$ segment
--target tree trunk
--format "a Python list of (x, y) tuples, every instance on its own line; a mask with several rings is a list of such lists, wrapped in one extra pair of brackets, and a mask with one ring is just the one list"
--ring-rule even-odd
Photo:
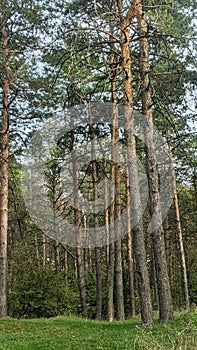
[[(119, 134), (118, 136), (119, 129), (118, 124), (118, 120), (116, 115), (114, 115), (113, 125), (114, 139), (114, 145), (113, 143), (114, 151), (115, 173), (115, 217), (116, 223), (114, 229), (117, 237), (121, 229), (121, 224), (120, 220), (121, 216), (121, 198), (120, 194), (121, 190), (120, 185), (121, 187), (121, 176), (119, 162), (120, 164), (119, 153)], [(115, 279), (116, 301), (116, 320), (124, 320), (125, 316), (124, 315), (124, 305), (123, 282), (122, 259), (122, 247), (121, 238), (115, 242)]]
[(116, 305), (116, 319), (119, 320), (124, 320), (125, 316), (124, 315), (124, 302), (123, 285), (123, 281), (122, 260), (122, 256), (121, 252), (122, 250), (121, 239), (119, 239), (119, 240), (115, 242), (115, 285)]
[(129, 176), (129, 172), (127, 164), (128, 164), (127, 159), (126, 160), (126, 166), (125, 170), (126, 178), (126, 199), (127, 219), (126, 227), (127, 233), (127, 251), (129, 279), (129, 292), (130, 296), (131, 314), (133, 316), (135, 316), (135, 304), (134, 285), (134, 273), (133, 254), (133, 248), (132, 239), (131, 224), (130, 219), (131, 215), (130, 200), (130, 191)]
[[(10, 74), (9, 57), (8, 44), (7, 25), (6, 20), (4, 17), (2, 28), (2, 43), (3, 61), (2, 84), (2, 108), (1, 139), (0, 150), (1, 154), (0, 165), (0, 317), (3, 318), (7, 317), (7, 241), (8, 219), (8, 166), (9, 148), (8, 150), (9, 142), (9, 103), (8, 98), (10, 85)], [(6, 6), (5, 5), (5, 0), (2, 5)]]
[(87, 310), (86, 299), (85, 280), (84, 261), (84, 252), (83, 248), (76, 247), (76, 256), (77, 270), (78, 284), (80, 295), (81, 306), (82, 312), (82, 317), (85, 318), (87, 317)]
[(35, 251), (35, 257), (37, 262), (37, 266), (40, 267), (40, 258), (39, 247), (37, 234), (35, 234), (34, 237)]
[(153, 244), (151, 246), (151, 281), (153, 286), (154, 294), (154, 310), (158, 310), (159, 309), (159, 305), (158, 290), (157, 283), (156, 268), (154, 255)]
[[(152, 220), (154, 220), (152, 227), (152, 236), (156, 271), (159, 303), (159, 317), (161, 322), (165, 322), (173, 318), (171, 294), (166, 257), (164, 237), (160, 204), (160, 200), (158, 178), (156, 154), (153, 136), (153, 122), (151, 104), (152, 106), (151, 90), (149, 76), (149, 50), (147, 36), (148, 30), (147, 23), (143, 16), (143, 11), (142, 6), (140, 3), (138, 15), (138, 20), (140, 55), (140, 63), (139, 61), (140, 68), (142, 103), (142, 108), (144, 127), (144, 132), (146, 155), (146, 165), (148, 178), (150, 202), (150, 209)], [(158, 226), (158, 219), (160, 224), (159, 228), (154, 229), (154, 227)]]
[(42, 237), (42, 242), (43, 258), (43, 267), (46, 268), (47, 266), (47, 239), (45, 234), (43, 232)]
[[(111, 191), (111, 199), (110, 203), (109, 222), (110, 226), (109, 235), (109, 240), (113, 243), (109, 244), (108, 253), (109, 255), (107, 259), (107, 320), (112, 322), (114, 318), (114, 266), (115, 252), (115, 248), (113, 240), (114, 234), (114, 215), (115, 205), (114, 200), (115, 194), (114, 187), (112, 184)], [(112, 101), (114, 104), (114, 109), (117, 102), (117, 89), (116, 85), (117, 73), (117, 65), (115, 61), (114, 46), (111, 36), (109, 37), (110, 43), (110, 56), (111, 74), (110, 79), (111, 77), (111, 91)], [(114, 159), (114, 150), (113, 146), (114, 142), (114, 134), (112, 128), (112, 138), (111, 157), (112, 161), (111, 162), (111, 181), (113, 185), (115, 182), (115, 165), (113, 161)], [(113, 24), (110, 20), (110, 33), (113, 34), (114, 30)], [(106, 207), (108, 207), (107, 198), (107, 191), (105, 188), (106, 196), (105, 194), (106, 203)], [(113, 10), (115, 4), (111, 0), (111, 10)]]
[(168, 269), (169, 270), (170, 253), (170, 241), (169, 224), (169, 219), (168, 215), (167, 215), (164, 220), (163, 226), (164, 228), (164, 236), (165, 244), (166, 254)]
[(52, 185), (51, 190), (52, 188), (52, 194), (53, 214), (53, 232), (55, 239), (53, 245), (54, 249), (55, 265), (55, 269), (56, 273), (59, 273), (61, 269), (60, 264), (60, 260), (59, 241), (59, 229), (57, 219), (56, 217), (58, 209), (58, 201), (57, 199), (59, 195), (58, 191), (58, 187), (57, 174), (54, 172), (52, 175)]
[(138, 1), (134, 0), (128, 11), (127, 16), (123, 18), (122, 9), (120, 1), (117, 2), (120, 21), (121, 37), (121, 49), (123, 77), (123, 83), (125, 111), (125, 134), (127, 151), (129, 175), (130, 180), (131, 202), (132, 227), (136, 266), (138, 277), (142, 324), (145, 325), (153, 325), (153, 320), (151, 298), (149, 280), (146, 258), (146, 254), (142, 218), (142, 213), (139, 188), (138, 170), (138, 166), (136, 152), (136, 146), (134, 128), (133, 103), (132, 90), (132, 69), (131, 62), (130, 43), (129, 26), (137, 14), (138, 8)]
[[(84, 249), (77, 246), (76, 248), (76, 270), (78, 280), (78, 284), (80, 296), (81, 305), (82, 313), (82, 317), (85, 318), (87, 317), (87, 309), (86, 298), (85, 279), (84, 258)], [(76, 160), (74, 159), (73, 152), (71, 152), (72, 167), (73, 185), (74, 191), (73, 189), (74, 195), (74, 222), (76, 227), (80, 228), (80, 218), (79, 205), (78, 188), (77, 171)], [(73, 142), (74, 144), (74, 139)], [(77, 241), (76, 244), (77, 245)]]
[(54, 247), (55, 264), (55, 269), (57, 275), (61, 270), (60, 261), (60, 246), (59, 241), (54, 241), (53, 247)]
[(183, 285), (185, 301), (185, 307), (188, 312), (190, 307), (189, 297), (188, 282), (187, 275), (187, 271), (185, 255), (183, 241), (182, 229), (181, 224), (178, 199), (176, 184), (176, 178), (173, 163), (172, 151), (171, 147), (170, 138), (170, 132), (168, 132), (168, 147), (170, 160), (171, 168), (171, 174), (173, 181), (173, 189), (175, 210), (177, 227), (177, 232), (179, 247), (181, 264), (181, 268)]
[(106, 175), (107, 171), (107, 165), (105, 157), (105, 153), (104, 156), (103, 162), (104, 176), (104, 199), (105, 217), (105, 224), (107, 240), (106, 251), (106, 266), (108, 266), (109, 262), (109, 240), (110, 236), (109, 223), (109, 200), (108, 196), (107, 179)]
[[(111, 194), (109, 222), (110, 226), (109, 235), (109, 240), (113, 243), (109, 244), (109, 257), (107, 267), (107, 320), (111, 322), (114, 318), (114, 270), (115, 250), (115, 246), (113, 241), (114, 235), (114, 215), (115, 205), (114, 200), (115, 194), (114, 187), (112, 184), (111, 190)], [(113, 185), (115, 182), (115, 167), (113, 161), (114, 157), (113, 140), (113, 129), (112, 131), (112, 142), (111, 155), (112, 159), (111, 166), (111, 181)]]
[[(121, 198), (120, 194), (121, 190), (121, 176), (119, 162), (120, 164), (119, 153), (119, 131), (117, 111), (117, 89), (116, 85), (117, 73), (117, 65), (114, 54), (115, 50), (114, 44), (111, 42), (111, 53), (110, 57), (111, 71), (111, 78), (112, 100), (114, 105), (112, 127), (112, 145), (113, 149), (112, 154), (112, 161), (114, 164), (115, 196), (114, 220), (117, 220), (114, 229), (114, 234), (118, 237), (121, 230), (120, 224), (121, 212)], [(124, 305), (123, 282), (122, 259), (122, 249), (121, 238), (115, 242), (115, 278), (116, 312), (116, 319), (120, 320), (124, 320)], [(113, 35), (113, 27), (111, 24), (111, 32)]]
[[(101, 252), (101, 248), (96, 246), (95, 251), (96, 275), (96, 319), (100, 320), (102, 317), (102, 265)], [(89, 118), (89, 123), (90, 121), (89, 128), (91, 144), (91, 148), (92, 170), (93, 190), (93, 194), (94, 204), (98, 199), (97, 175), (96, 155), (95, 148), (95, 138), (94, 131), (92, 123), (92, 118), (91, 111), (90, 109)], [(94, 223), (95, 235), (97, 235), (98, 221), (98, 214), (94, 212)]]
[(96, 318), (97, 320), (101, 320), (102, 318), (102, 261), (101, 256), (102, 248), (98, 247), (96, 247), (95, 249), (95, 253), (96, 271)]
[(114, 292), (113, 294), (114, 280), (114, 262), (115, 254), (114, 243), (112, 242), (109, 246), (109, 259), (107, 269), (107, 320), (111, 322), (113, 321), (114, 317), (114, 305), (113, 298)]
[(64, 251), (64, 271), (65, 279), (67, 279), (68, 269), (68, 254), (66, 249), (64, 248), (66, 247), (63, 247)]

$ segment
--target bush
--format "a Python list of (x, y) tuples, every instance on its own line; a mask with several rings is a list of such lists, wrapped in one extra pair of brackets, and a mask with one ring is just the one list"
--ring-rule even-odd
[(65, 280), (65, 276), (63, 272), (56, 274), (51, 268), (47, 268), (36, 266), (35, 259), (31, 258), (31, 252), (26, 249), (22, 252), (20, 248), (18, 251), (22, 253), (15, 256), (15, 260), (10, 269), (9, 278), (8, 308), (10, 316), (19, 318), (22, 317), (30, 318), (51, 317), (63, 314), (76, 314), (77, 310), (76, 306), (79, 302), (78, 292), (76, 283), (73, 283), (73, 278), (69, 278)]

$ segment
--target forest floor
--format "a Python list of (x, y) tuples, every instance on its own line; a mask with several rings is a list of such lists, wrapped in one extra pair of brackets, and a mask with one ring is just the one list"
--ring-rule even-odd
[(9, 318), (0, 320), (0, 350), (70, 350), (160, 350), (197, 350), (197, 310), (191, 313), (176, 313), (174, 321), (166, 324), (160, 324), (156, 320), (153, 328), (141, 328), (139, 315), (132, 319), (125, 321), (115, 321), (111, 323), (100, 321), (85, 320), (73, 317), (59, 317), (47, 319), (30, 319), (32, 320), (22, 319), (18, 320)]

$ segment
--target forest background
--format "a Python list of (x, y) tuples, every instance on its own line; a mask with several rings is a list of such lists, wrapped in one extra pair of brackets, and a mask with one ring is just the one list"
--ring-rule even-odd
[[(115, 318), (121, 320), (141, 312), (142, 323), (150, 325), (153, 321), (152, 310), (159, 310), (160, 321), (167, 321), (173, 318), (173, 308), (188, 308), (197, 303), (196, 216), (196, 135), (195, 131), (196, 77), (196, 43), (195, 18), (196, 10), (194, 1), (102, 1), (55, 1), (2, 0), (0, 7), (1, 47), (1, 141), (0, 256), (0, 317), (47, 317), (63, 314), (73, 314), (91, 318), (111, 320)], [(56, 221), (52, 223), (53, 239), (36, 225), (25, 205), (22, 181), (23, 173), (21, 161), (37, 130), (54, 118), (57, 130), (62, 116), (72, 110), (81, 111), (82, 106), (101, 103), (114, 106), (112, 122), (108, 125), (104, 122), (87, 123), (63, 135), (56, 147), (52, 150), (45, 169), (46, 194), (53, 206), (53, 211), (78, 228), (98, 228), (104, 224), (106, 228), (117, 219), (118, 225), (107, 233), (111, 238), (124, 227), (125, 233), (119, 238), (106, 245), (93, 247), (80, 246), (72, 247), (60, 240)], [(159, 203), (161, 183), (152, 133), (153, 121), (157, 129), (165, 137), (169, 160), (173, 201), (162, 224), (150, 234), (148, 230), (150, 220)], [(103, 201), (109, 203), (109, 194), (105, 187), (105, 180), (110, 179), (114, 185), (114, 193), (110, 194), (114, 199), (109, 207), (100, 213), (87, 215), (79, 207), (79, 191), (87, 194), (89, 202), (97, 202), (99, 195), (99, 181), (103, 179)], [(71, 206), (61, 186), (62, 159), (70, 157), (73, 188), (73, 205)], [(72, 157), (74, 147), (83, 148), (82, 142), (89, 142), (93, 158), (79, 172)], [(140, 192), (140, 178), (136, 161), (138, 157), (145, 168), (148, 184), (148, 203), (142, 216)], [(111, 158), (93, 157), (103, 136), (111, 142)], [(143, 115), (145, 142), (135, 136), (133, 115)], [(116, 105), (124, 106), (125, 129), (121, 129), (117, 122)], [(121, 147), (126, 144), (124, 168), (120, 168)], [(121, 222), (122, 212), (126, 207), (126, 220)], [(137, 218), (137, 225), (131, 226), (131, 218)], [(29, 195), (34, 198), (30, 185), (35, 186), (30, 180)], [(39, 214), (44, 215), (46, 208)]]

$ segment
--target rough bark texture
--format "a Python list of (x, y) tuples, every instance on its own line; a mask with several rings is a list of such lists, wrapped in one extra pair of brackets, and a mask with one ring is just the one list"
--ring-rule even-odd
[(142, 221), (142, 212), (140, 200), (137, 159), (136, 152), (136, 147), (134, 129), (133, 103), (132, 90), (132, 71), (130, 47), (129, 25), (132, 20), (129, 20), (132, 8), (135, 4), (135, 15), (138, 5), (138, 1), (133, 2), (126, 18), (122, 15), (121, 1), (117, 1), (120, 22), (121, 36), (121, 53), (122, 59), (123, 81), (125, 112), (125, 133), (127, 150), (129, 174), (131, 194), (131, 210), (133, 229), (132, 227), (133, 235), (133, 239), (136, 263), (136, 270), (138, 277), (140, 300), (142, 325), (153, 325), (153, 320), (151, 298), (149, 281), (148, 270), (146, 260), (146, 254)]
[[(140, 44), (140, 68), (142, 103), (142, 108), (144, 127), (144, 132), (146, 155), (146, 164), (149, 188), (151, 218), (155, 212), (155, 221), (152, 226), (152, 235), (154, 255), (158, 290), (159, 308), (159, 316), (161, 323), (173, 319), (171, 294), (165, 248), (164, 235), (162, 224), (159, 189), (156, 153), (154, 143), (152, 109), (151, 110), (152, 100), (149, 76), (149, 50), (147, 36), (148, 29), (146, 20), (144, 19), (142, 6), (140, 6), (138, 14), (139, 46)], [(159, 222), (159, 228), (158, 225), (158, 220)]]
[(6, 20), (4, 20), (2, 31), (2, 50), (3, 54), (2, 91), (2, 106), (3, 104), (2, 113), (2, 117), (1, 142), (0, 146), (1, 150), (0, 159), (0, 317), (2, 318), (7, 317), (7, 241), (8, 219), (8, 162), (9, 152), (8, 148), (9, 142), (9, 103), (8, 98), (9, 92), (10, 72), (9, 61), (8, 40), (6, 24)]

